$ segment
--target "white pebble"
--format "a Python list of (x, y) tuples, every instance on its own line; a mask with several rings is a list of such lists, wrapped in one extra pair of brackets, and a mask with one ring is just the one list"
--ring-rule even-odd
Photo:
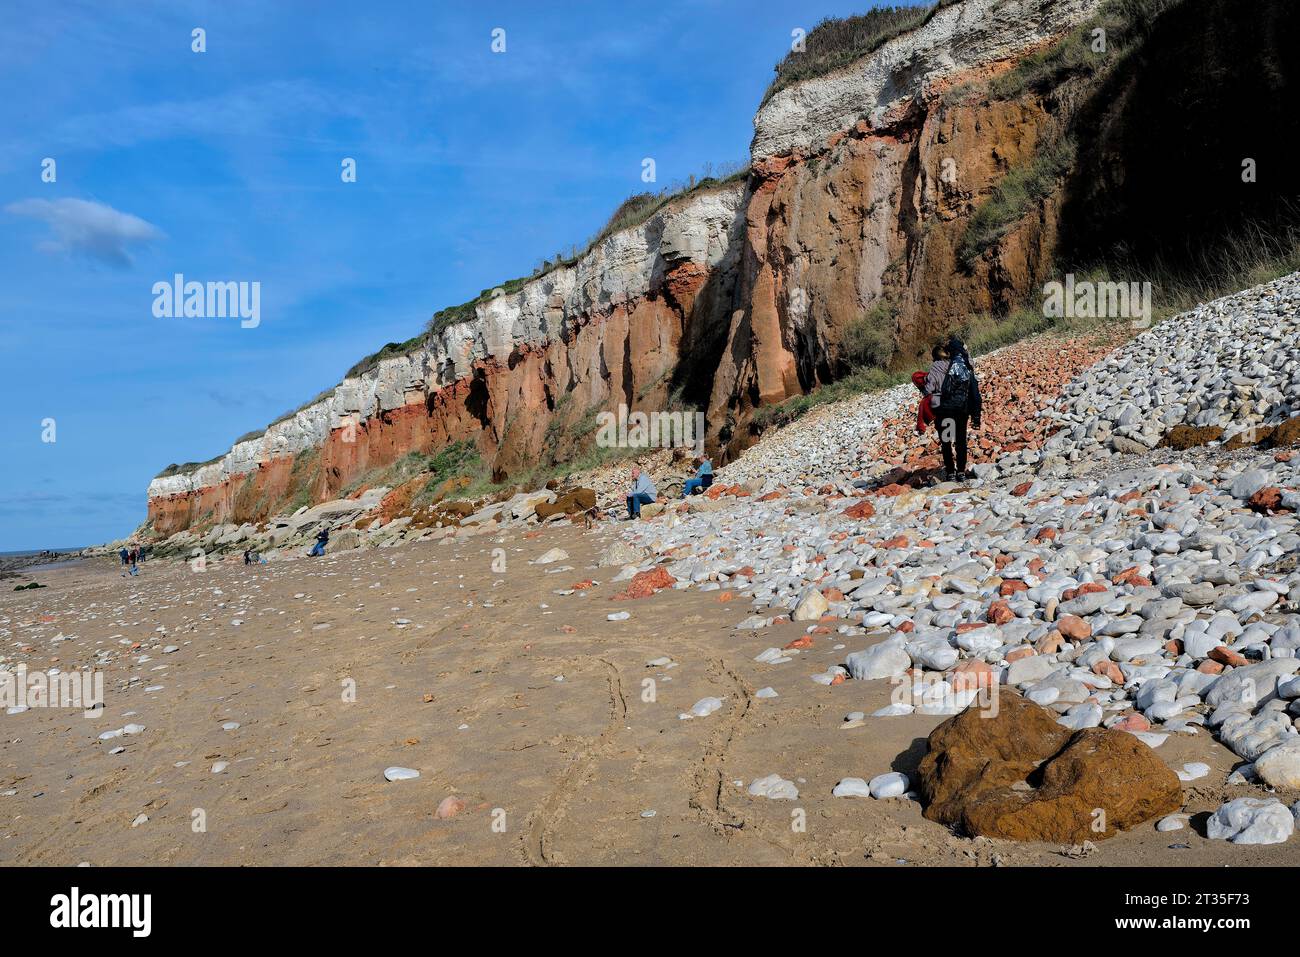
[(870, 794), (873, 798), (882, 799), (903, 796), (907, 791), (909, 782), (907, 776), (899, 772), (888, 772), (872, 778), (869, 783)]
[(870, 785), (862, 778), (849, 777), (839, 781), (832, 791), (833, 797), (871, 797)]

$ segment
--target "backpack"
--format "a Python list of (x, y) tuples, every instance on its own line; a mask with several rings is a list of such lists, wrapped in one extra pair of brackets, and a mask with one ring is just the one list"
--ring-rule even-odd
[(939, 407), (951, 410), (963, 410), (969, 406), (973, 373), (964, 355), (958, 354), (952, 358), (940, 388)]

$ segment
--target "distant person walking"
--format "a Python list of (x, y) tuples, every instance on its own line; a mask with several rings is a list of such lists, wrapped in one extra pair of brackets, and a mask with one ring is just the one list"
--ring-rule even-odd
[(642, 505), (654, 503), (658, 492), (650, 479), (639, 467), (633, 467), (631, 471), (632, 485), (626, 497), (628, 513), (628, 520), (639, 518)]
[(245, 566), (253, 564), (252, 555), (251, 549), (245, 549), (243, 553), (243, 561)]
[(119, 550), (119, 554), (122, 566), (125, 567), (129, 564), (129, 553), (127, 548), (124, 546)]
[(967, 464), (968, 457), (967, 436), (968, 424), (977, 429), (981, 426), (982, 401), (971, 358), (960, 338), (954, 336), (932, 353), (935, 359), (926, 377), (925, 391), (934, 407), (934, 418), (939, 436), (944, 465), (944, 480), (968, 481)]
[(316, 542), (309, 554), (311, 556), (320, 556), (324, 555), (326, 546), (329, 538), (329, 528), (325, 525), (318, 533), (316, 537)]
[(686, 498), (698, 492), (702, 492), (711, 485), (713, 478), (713, 467), (709, 455), (704, 455), (701, 460), (695, 477), (687, 479), (684, 485), (682, 497)]

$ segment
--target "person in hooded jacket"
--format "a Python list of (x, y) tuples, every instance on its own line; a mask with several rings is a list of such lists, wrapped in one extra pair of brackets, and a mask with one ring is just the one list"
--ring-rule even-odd
[(930, 395), (944, 463), (944, 481), (967, 481), (968, 448), (967, 439), (968, 427), (980, 428), (982, 416), (982, 401), (973, 363), (966, 348), (958, 337), (954, 336), (933, 352), (934, 360), (926, 377), (925, 392)]

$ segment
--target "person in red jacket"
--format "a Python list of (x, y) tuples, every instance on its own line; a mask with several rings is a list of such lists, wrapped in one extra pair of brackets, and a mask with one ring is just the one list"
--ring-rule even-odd
[(913, 383), (921, 393), (921, 398), (918, 404), (916, 430), (917, 434), (924, 434), (927, 426), (933, 422), (935, 417), (931, 397), (926, 388), (927, 372), (917, 370), (912, 377)]

